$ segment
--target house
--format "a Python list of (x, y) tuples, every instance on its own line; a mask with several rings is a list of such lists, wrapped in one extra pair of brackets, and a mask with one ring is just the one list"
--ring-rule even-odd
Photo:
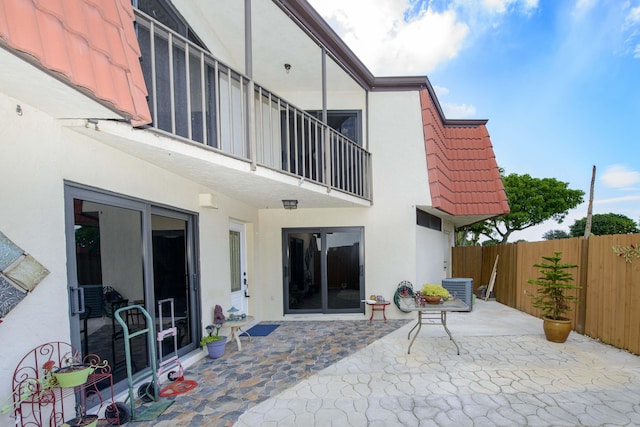
[[(157, 0), (81, 0), (54, 2), (4, 0), (0, 5), (0, 183), (0, 231), (5, 235), (2, 248), (17, 247), (44, 269), (28, 289), (16, 285), (8, 264), (0, 281), (1, 293), (13, 297), (3, 308), (0, 341), (12, 344), (0, 348), (0, 396), (9, 395), (13, 371), (23, 354), (43, 342), (62, 341), (110, 360), (117, 372), (123, 355), (114, 332), (113, 312), (118, 306), (142, 305), (163, 328), (172, 320), (177, 324), (180, 357), (199, 356), (198, 340), (216, 305), (233, 306), (261, 321), (313, 316), (319, 320), (343, 317), (363, 319), (366, 309), (361, 300), (372, 294), (391, 298), (399, 281), (436, 282), (450, 276), (448, 265), (455, 228), (509, 212), (485, 120), (447, 120), (426, 76), (375, 77), (305, 0)], [(389, 317), (407, 316), (392, 306), (386, 311)]]

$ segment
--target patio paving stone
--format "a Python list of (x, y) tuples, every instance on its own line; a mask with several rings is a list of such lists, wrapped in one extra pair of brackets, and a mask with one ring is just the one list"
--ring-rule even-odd
[(243, 353), (238, 353), (233, 342), (220, 360), (204, 359), (186, 371), (186, 378), (198, 380), (199, 386), (188, 394), (177, 396), (174, 404), (153, 423), (134, 423), (138, 426), (230, 426), (245, 427), (350, 426), (383, 427), (404, 426), (640, 426), (640, 357), (575, 333), (563, 344), (547, 342), (544, 337), (541, 320), (493, 301), (479, 301), (470, 313), (451, 313), (448, 317), (448, 326), (460, 347), (460, 356), (441, 327), (423, 327), (409, 356), (407, 334), (416, 320), (389, 320), (388, 324), (358, 320), (336, 321), (286, 321), (270, 335), (243, 342)]

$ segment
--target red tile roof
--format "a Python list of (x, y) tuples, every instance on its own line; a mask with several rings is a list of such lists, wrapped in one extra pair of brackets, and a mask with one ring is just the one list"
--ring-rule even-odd
[(488, 132), (485, 125), (486, 121), (446, 120), (434, 100), (433, 95), (428, 89), (422, 89), (420, 95), (429, 181), (433, 207), (455, 216), (480, 215), (494, 216), (509, 213), (508, 203)]
[(140, 52), (133, 25), (134, 15), (130, 0), (1, 0), (0, 5), (0, 40), (11, 48), (29, 54), (44, 67), (57, 73), (72, 84), (85, 89), (93, 96), (112, 105), (115, 110), (131, 119), (133, 126), (151, 123), (151, 116), (146, 100), (147, 92), (139, 60)]

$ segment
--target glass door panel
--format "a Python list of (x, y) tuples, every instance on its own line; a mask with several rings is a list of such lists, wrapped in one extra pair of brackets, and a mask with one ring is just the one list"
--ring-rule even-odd
[(288, 235), (288, 262), (287, 271), (289, 272), (288, 279), (288, 301), (289, 309), (296, 310), (318, 310), (322, 309), (321, 277), (321, 270), (320, 266), (321, 258), (321, 248), (319, 242), (319, 234), (311, 233), (292, 233)]
[(237, 222), (231, 221), (229, 227), (229, 248), (230, 270), (230, 284), (231, 306), (239, 310), (237, 314), (250, 314), (249, 311), (248, 299), (249, 295), (248, 290), (248, 282), (246, 262), (247, 256), (246, 252), (245, 225)]
[[(126, 369), (123, 328), (114, 316), (115, 311), (123, 307), (134, 304), (144, 305), (144, 289), (142, 230), (142, 212), (135, 210), (79, 199), (73, 199), (76, 270), (78, 287), (84, 293), (84, 312), (78, 313), (80, 324), (80, 349), (84, 355), (93, 353), (110, 363), (115, 382), (126, 378)], [(132, 367), (135, 373), (148, 367), (148, 351), (145, 335), (131, 339)], [(126, 321), (130, 334), (144, 327), (144, 321), (140, 315), (121, 313), (121, 317)]]
[[(162, 356), (172, 356), (175, 350), (176, 343), (178, 350), (193, 343), (193, 334), (191, 330), (191, 320), (192, 302), (190, 288), (188, 254), (188, 220), (155, 214), (151, 214), (154, 288), (154, 308), (156, 308), (156, 327), (158, 332), (176, 326), (176, 336), (167, 336), (162, 345)], [(159, 319), (160, 309), (157, 305), (162, 302), (162, 319)], [(173, 319), (171, 311), (173, 305)]]
[(362, 298), (360, 287), (360, 232), (335, 232), (326, 234), (327, 250), (327, 301), (329, 310), (340, 309), (355, 309), (360, 308)]

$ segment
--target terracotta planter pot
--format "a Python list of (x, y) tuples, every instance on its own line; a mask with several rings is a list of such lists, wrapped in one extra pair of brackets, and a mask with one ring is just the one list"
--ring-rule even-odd
[(545, 317), (543, 320), (543, 327), (546, 339), (549, 341), (559, 343), (564, 343), (567, 339), (572, 329), (572, 324), (571, 320), (558, 320), (550, 319)]
[(427, 295), (429, 296), (424, 296), (425, 299), (428, 304), (437, 304), (441, 302), (442, 297), (438, 296), (433, 296)]

